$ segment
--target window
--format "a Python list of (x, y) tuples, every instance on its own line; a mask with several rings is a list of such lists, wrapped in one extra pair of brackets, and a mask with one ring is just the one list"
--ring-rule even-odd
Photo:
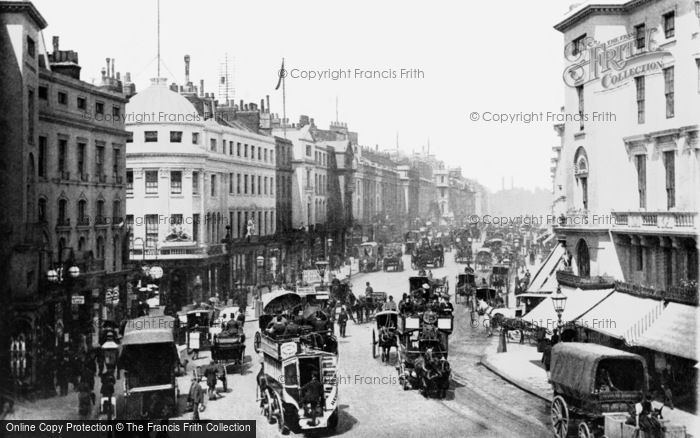
[(87, 201), (85, 200), (80, 200), (78, 203), (78, 216), (77, 214), (78, 225), (88, 225), (88, 219), (86, 214), (87, 206)]
[(248, 144), (244, 144), (244, 158), (247, 158), (248, 156)]
[(645, 24), (643, 23), (634, 27), (636, 43), (636, 48), (639, 49), (644, 49), (645, 47)]
[(197, 132), (193, 132), (192, 135), (192, 144), (199, 144), (199, 133)]
[(173, 143), (181, 143), (182, 141), (182, 131), (170, 131), (170, 142)]
[(103, 260), (105, 257), (105, 248), (104, 237), (100, 235), (97, 239), (96, 246), (96, 258), (99, 260)]
[(637, 106), (638, 120), (638, 124), (643, 124), (645, 121), (645, 76), (635, 77), (636, 95)]
[(572, 40), (572, 56), (576, 57), (577, 56), (578, 56), (583, 49), (584, 41), (586, 37), (586, 34), (584, 34)]
[(670, 12), (663, 15), (663, 19), (664, 33), (666, 38), (673, 38), (675, 35), (675, 11)]
[(182, 214), (172, 214), (169, 221), (170, 225), (181, 225), (184, 223)]
[(192, 191), (193, 195), (199, 195), (199, 172), (193, 172), (192, 175)]
[(262, 148), (258, 147), (257, 152), (257, 158), (260, 162), (262, 160), (262, 156), (261, 149)]
[(127, 134), (126, 143), (132, 143), (133, 141), (133, 132), (131, 131), (127, 131)]
[[(98, 178), (104, 176), (104, 150), (105, 150), (104, 146), (96, 145), (96, 153), (95, 170)], [(103, 180), (99, 182), (104, 182)]]
[(244, 194), (248, 195), (248, 184), (249, 180), (248, 175), (244, 175)]
[(127, 182), (126, 186), (127, 194), (133, 194), (133, 171), (129, 169), (127, 169), (126, 176)]
[(83, 110), (85, 110), (87, 106), (87, 103), (86, 98), (80, 97), (78, 97), (77, 100), (77, 108)]
[(674, 67), (669, 67), (664, 69), (663, 68), (665, 88), (666, 112), (666, 118), (670, 118), (674, 117)]
[(576, 88), (578, 100), (578, 111), (580, 119), (580, 130), (583, 131), (584, 129), (584, 90), (583, 85), (580, 85), (576, 87)]
[(113, 224), (117, 224), (121, 222), (121, 218), (122, 214), (121, 209), (121, 204), (120, 200), (114, 200), (113, 203), (112, 208)]
[(241, 155), (241, 143), (239, 142), (237, 142), (237, 156), (240, 157)]
[(182, 194), (182, 171), (170, 171), (170, 182), (171, 194)]
[(216, 182), (217, 184), (216, 176), (217, 175), (213, 174), (211, 176), (211, 190), (210, 195), (213, 197), (215, 197), (217, 192)]
[(83, 179), (83, 175), (86, 175), (85, 165), (86, 153), (86, 143), (78, 143), (77, 170), (81, 177), (81, 181)]
[(39, 86), (38, 91), (38, 98), (41, 100), (48, 100), (48, 87), (46, 86)]
[(669, 151), (663, 151), (663, 158), (666, 177), (667, 207), (669, 210), (675, 206), (675, 150)]
[(119, 175), (119, 171), (121, 159), (120, 149), (118, 148), (113, 148), (113, 174), (115, 177)]
[(268, 177), (264, 177), (264, 194), (267, 195), (268, 193)]
[(47, 150), (46, 152), (47, 146), (47, 138), (41, 136), (39, 137), (38, 154), (38, 176), (42, 177), (46, 177), (46, 168)]
[(237, 194), (241, 194), (241, 174), (237, 174), (236, 177), (236, 192)]
[(30, 89), (28, 91), (28, 105), (27, 109), (28, 115), (27, 113), (28, 121), (28, 144), (34, 144), (34, 112), (35, 114), (34, 90)]
[(582, 201), (583, 208), (584, 210), (588, 210), (588, 200), (587, 181), (587, 177), (581, 177), (580, 180), (581, 187)]
[(67, 200), (61, 198), (58, 202), (58, 225), (67, 225), (68, 223), (67, 212)]
[(639, 245), (640, 246), (636, 246), (636, 270), (638, 271), (642, 271), (644, 266), (644, 255), (643, 246)]
[(145, 189), (146, 194), (158, 194), (158, 171), (145, 171)]
[(155, 247), (158, 239), (158, 215), (145, 215), (145, 223), (146, 247), (151, 248)]
[(61, 175), (61, 179), (66, 179), (69, 177), (65, 175), (67, 171), (66, 165), (67, 143), (67, 139), (59, 139), (58, 164), (58, 171)]
[(217, 143), (216, 139), (210, 139), (210, 150), (215, 152), (217, 148)]
[(646, 155), (641, 154), (635, 156), (637, 173), (638, 177), (638, 183), (639, 205), (640, 208), (646, 208)]
[(144, 141), (147, 142), (157, 142), (158, 140), (158, 132), (156, 131), (145, 131), (144, 134)]
[(233, 141), (229, 141), (229, 155), (233, 156), (234, 153), (233, 148), (234, 143)]
[(120, 110), (121, 110), (120, 106), (113, 106), (112, 109), (112, 115), (114, 119), (115, 120), (119, 120), (120, 116)]
[(234, 175), (233, 173), (229, 173), (229, 194), (234, 194)]
[(34, 59), (36, 54), (36, 46), (35, 42), (31, 37), (27, 36), (26, 39), (27, 52), (28, 56)]
[(257, 194), (260, 195), (262, 193), (261, 190), (261, 184), (262, 178), (261, 176), (257, 176), (257, 184), (258, 190)]
[(267, 162), (268, 160), (268, 150), (266, 149), (264, 149), (264, 161)]
[(98, 200), (96, 206), (95, 223), (98, 224), (104, 224), (105, 222), (105, 207), (104, 209), (105, 201), (103, 200)]
[(194, 214), (193, 215), (193, 228), (192, 237), (194, 242), (198, 242), (199, 238), (199, 233), (200, 215), (196, 213)]
[(46, 213), (47, 201), (45, 198), (41, 198), (38, 202), (38, 221), (41, 222), (45, 222), (46, 220)]
[(250, 194), (253, 195), (257, 194), (256, 193), (255, 180), (255, 176), (253, 175), (252, 174), (250, 178), (251, 186), (251, 190)]
[(104, 113), (104, 103), (102, 102), (96, 102), (95, 105), (95, 113), (99, 115), (103, 115)]

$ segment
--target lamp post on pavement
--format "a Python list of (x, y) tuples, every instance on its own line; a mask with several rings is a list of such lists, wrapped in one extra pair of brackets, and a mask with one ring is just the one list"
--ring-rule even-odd
[[(561, 332), (562, 322), (562, 315), (565, 309), (566, 303), (568, 297), (562, 293), (560, 285), (558, 286), (555, 294), (551, 298), (555, 312), (557, 313), (558, 321), (557, 330)], [(561, 333), (559, 335), (561, 336)]]
[(321, 279), (321, 288), (323, 288), (323, 284), (325, 274), (328, 267), (328, 262), (323, 260), (316, 262), (316, 267), (318, 272)]
[(258, 290), (255, 303), (255, 307), (256, 317), (259, 317), (262, 313), (262, 288), (261, 290), (262, 284), (262, 272), (264, 265), (265, 258), (260, 254), (256, 259), (257, 273), (257, 283), (258, 281), (257, 288)]

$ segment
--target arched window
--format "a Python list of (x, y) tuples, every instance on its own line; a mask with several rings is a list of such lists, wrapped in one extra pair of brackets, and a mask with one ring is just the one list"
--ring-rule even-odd
[(574, 175), (578, 186), (579, 194), (578, 198), (580, 201), (580, 205), (583, 210), (588, 210), (588, 187), (589, 165), (586, 151), (583, 147), (579, 147), (575, 153), (574, 164)]
[(57, 225), (69, 225), (69, 219), (67, 216), (67, 200), (65, 199), (59, 199), (58, 204), (58, 216)]
[(117, 271), (118, 266), (119, 252), (119, 237), (120, 236), (116, 235), (113, 237), (112, 256), (112, 269), (113, 271)]
[(115, 200), (113, 201), (112, 212), (112, 223), (117, 224), (121, 222), (122, 213), (121, 210), (121, 204), (120, 200)]
[(47, 204), (47, 200), (44, 198), (40, 198), (38, 202), (38, 211), (37, 218), (39, 222), (46, 222), (47, 218), (46, 216)]
[(86, 247), (86, 241), (85, 237), (81, 236), (79, 239), (78, 246), (78, 251), (81, 252), (85, 251)]
[(80, 200), (78, 203), (78, 215), (77, 222), (78, 220), (78, 225), (88, 225), (87, 208), (87, 201), (85, 200)]
[(584, 277), (590, 277), (590, 260), (589, 249), (587, 244), (584, 239), (580, 239), (577, 245), (576, 249), (577, 257), (577, 261), (579, 276)]

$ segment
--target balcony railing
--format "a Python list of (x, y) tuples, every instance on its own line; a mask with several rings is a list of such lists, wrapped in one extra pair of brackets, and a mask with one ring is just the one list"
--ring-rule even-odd
[(679, 303), (698, 306), (698, 290), (697, 285), (679, 285), (669, 287), (667, 291), (647, 286), (619, 281), (615, 281), (615, 290), (644, 298), (650, 298), (671, 301)]
[(70, 222), (70, 218), (62, 218), (64, 219), (59, 218), (57, 221), (56, 225), (57, 229), (59, 227), (69, 227), (71, 226)]
[(111, 220), (107, 217), (103, 216), (96, 216), (95, 219), (95, 225), (98, 226), (104, 226), (109, 225), (110, 221)]
[(562, 270), (556, 272), (556, 277), (559, 284), (575, 288), (579, 288), (583, 290), (612, 288), (614, 285), (614, 279), (602, 276), (584, 277), (576, 275), (570, 271)]
[(613, 228), (627, 227), (634, 228), (661, 229), (682, 231), (696, 228), (696, 219), (697, 213), (693, 212), (670, 212), (613, 212), (614, 222)]
[(85, 227), (90, 225), (90, 219), (86, 217), (82, 217), (84, 218), (78, 218), (77, 221), (77, 226), (81, 227)]

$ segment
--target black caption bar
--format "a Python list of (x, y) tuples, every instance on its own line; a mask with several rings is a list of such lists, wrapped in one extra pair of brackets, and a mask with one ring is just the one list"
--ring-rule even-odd
[(102, 437), (125, 438), (143, 438), (156, 436), (160, 437), (185, 438), (189, 437), (216, 438), (230, 437), (243, 438), (256, 438), (256, 420), (225, 420), (187, 421), (183, 420), (127, 421), (116, 420), (110, 421), (83, 421), (79, 420), (55, 421), (44, 421), (2, 420), (0, 424), (0, 436), (11, 438), (45, 437), (50, 438), (93, 438)]

